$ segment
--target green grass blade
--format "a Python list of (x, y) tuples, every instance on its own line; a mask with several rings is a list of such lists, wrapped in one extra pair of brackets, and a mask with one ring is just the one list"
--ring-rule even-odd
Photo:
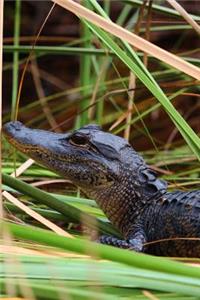
[[(155, 0), (155, 4), (153, 1), (152, 8), (156, 11), (161, 12), (161, 13), (173, 16), (180, 18), (182, 18), (178, 12), (174, 9), (157, 4), (158, 0), (157, 3)], [(124, 2), (129, 4), (131, 5), (135, 5), (140, 6), (144, 3), (143, 2), (142, 0), (124, 0)], [(192, 18), (196, 21), (200, 21), (200, 16), (196, 15), (194, 15), (190, 14)]]
[[(82, 86), (86, 86), (90, 84), (91, 84), (91, 71), (92, 61), (90, 55), (80, 56), (80, 85)], [(87, 108), (89, 104), (89, 100), (90, 99), (86, 98), (86, 94), (84, 90), (83, 89), (82, 94), (83, 99), (80, 104), (80, 110), (84, 110), (79, 121), (80, 123), (78, 127), (86, 125), (88, 122), (88, 114), (86, 108)], [(85, 41), (83, 43), (83, 47), (90, 48), (91, 48), (91, 41), (92, 37), (91, 32), (88, 27), (83, 21), (82, 23), (81, 34)], [(83, 0), (83, 5), (88, 8), (92, 8), (88, 0)]]
[(143, 83), (159, 101), (172, 120), (175, 124), (193, 152), (194, 152), (196, 156), (200, 161), (200, 140), (196, 133), (192, 129), (174, 107), (167, 97), (155, 82), (150, 79), (151, 75), (147, 76), (140, 67), (136, 64), (134, 62), (114, 41), (110, 36), (101, 29), (94, 25), (89, 23), (86, 21), (87, 24), (94, 33), (105, 43), (107, 47), (111, 49), (129, 68)]
[(99, 220), (92, 216), (67, 203), (59, 200), (53, 196), (39, 189), (6, 174), (2, 174), (2, 179), (4, 184), (14, 189), (19, 191), (24, 194), (29, 196), (53, 209), (54, 209), (69, 218), (75, 222), (81, 222), (81, 220), (85, 220), (85, 226), (86, 224), (89, 228), (96, 229), (97, 226), (100, 230), (100, 231), (108, 234), (117, 234), (116, 229), (115, 231), (111, 225)]
[[(19, 54), (18, 52), (14, 52), (13, 55), (13, 71), (12, 78), (13, 82), (12, 87), (12, 95), (11, 114), (11, 118), (14, 119), (15, 112), (16, 108), (16, 103), (18, 88), (18, 78), (19, 60)], [(15, 12), (14, 31), (14, 47), (20, 46), (19, 45), (20, 27), (20, 18), (21, 4), (21, 0), (16, 0), (15, 5)]]
[(200, 269), (195, 267), (188, 266), (181, 263), (170, 260), (166, 258), (157, 257), (139, 253), (133, 251), (123, 250), (118, 248), (114, 248), (109, 246), (98, 244), (88, 241), (80, 239), (73, 239), (56, 235), (55, 233), (50, 232), (46, 230), (40, 229), (30, 226), (19, 225), (13, 224), (6, 222), (2, 222), (2, 225), (7, 227), (12, 233), (15, 237), (21, 239), (30, 240), (51, 246), (66, 250), (71, 251), (82, 254), (87, 254), (89, 253), (101, 258), (125, 264), (126, 265), (144, 269), (162, 272), (169, 274), (174, 274), (192, 278), (194, 278), (194, 281), (200, 290)]
[[(48, 280), (52, 279), (51, 269), (54, 274), (54, 280), (58, 281), (63, 283), (63, 287), (67, 288), (76, 287), (77, 289), (81, 288), (86, 291), (92, 287), (98, 286), (103, 288), (98, 289), (102, 295), (105, 289), (108, 291), (111, 287), (114, 289), (111, 294), (119, 295), (117, 291), (121, 288), (123, 291), (124, 296), (131, 291), (131, 295), (140, 294), (142, 293), (135, 288), (147, 288), (162, 291), (173, 291), (180, 294), (186, 294), (190, 295), (199, 293), (199, 280), (185, 276), (183, 276), (144, 269), (132, 267), (117, 263), (108, 261), (99, 261), (88, 259), (69, 259), (57, 258), (53, 257), (49, 262), (49, 257), (45, 256), (41, 257), (34, 256), (30, 257), (21, 255), (17, 257), (23, 269), (23, 274), (20, 269), (6, 264), (6, 270), (2, 267), (6, 257), (5, 255), (0, 255), (0, 283), (4, 283), (8, 279), (15, 279), (19, 278), (28, 280), (30, 286), (38, 284), (41, 288), (48, 285)], [(97, 275), (93, 277), (93, 272), (90, 271), (95, 269)], [(47, 286), (47, 291), (51, 291), (50, 290)]]

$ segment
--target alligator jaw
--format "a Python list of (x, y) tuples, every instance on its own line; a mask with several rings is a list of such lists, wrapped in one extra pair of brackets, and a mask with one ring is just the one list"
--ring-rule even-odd
[(22, 123), (18, 122), (12, 122), (6, 123), (3, 127), (3, 132), (8, 141), (16, 148), (39, 163), (50, 169), (63, 177), (71, 180), (76, 185), (80, 187), (84, 190), (90, 190), (95, 187), (110, 186), (113, 181), (113, 172), (109, 171), (105, 163), (98, 159), (95, 153), (92, 153), (87, 149), (75, 146), (69, 141), (71, 133), (56, 133), (44, 130), (35, 129), (31, 129), (25, 126)]

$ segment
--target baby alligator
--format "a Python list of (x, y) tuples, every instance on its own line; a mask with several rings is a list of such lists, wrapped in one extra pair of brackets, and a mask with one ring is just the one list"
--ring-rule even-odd
[(200, 190), (185, 192), (179, 191), (167, 192), (167, 183), (157, 177), (156, 173), (147, 166), (142, 158), (129, 144), (125, 139), (102, 131), (100, 127), (93, 125), (85, 126), (71, 133), (63, 134), (28, 128), (19, 122), (9, 122), (3, 126), (4, 133), (10, 143), (18, 149), (43, 165), (70, 180), (79, 187), (91, 198), (95, 200), (114, 226), (120, 231), (124, 239), (123, 241), (111, 236), (100, 236), (100, 242), (111, 245), (157, 255), (187, 257), (200, 257)]

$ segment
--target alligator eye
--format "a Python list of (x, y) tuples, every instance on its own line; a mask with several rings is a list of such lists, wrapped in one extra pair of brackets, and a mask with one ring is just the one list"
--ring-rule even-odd
[(69, 141), (70, 143), (78, 146), (86, 147), (88, 144), (88, 138), (86, 136), (80, 135), (75, 135), (71, 136), (71, 137)]

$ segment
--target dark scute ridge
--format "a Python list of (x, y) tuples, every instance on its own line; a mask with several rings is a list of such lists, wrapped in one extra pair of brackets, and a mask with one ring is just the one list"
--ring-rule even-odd
[(99, 126), (95, 124), (90, 124), (86, 125), (79, 129), (95, 130), (102, 131), (102, 128)]
[(175, 199), (180, 203), (184, 205), (189, 205), (193, 207), (200, 208), (200, 190), (196, 190), (187, 192), (178, 191), (174, 191), (166, 194), (166, 201), (171, 202)]

